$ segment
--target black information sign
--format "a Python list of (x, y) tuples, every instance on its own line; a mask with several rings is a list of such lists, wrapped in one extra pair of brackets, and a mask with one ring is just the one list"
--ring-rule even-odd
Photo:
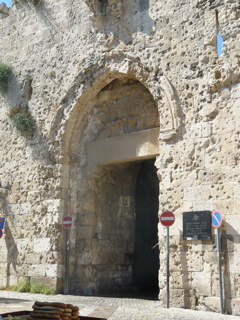
[(212, 239), (211, 228), (211, 211), (198, 211), (194, 212), (183, 212), (183, 239), (186, 240), (207, 240)]

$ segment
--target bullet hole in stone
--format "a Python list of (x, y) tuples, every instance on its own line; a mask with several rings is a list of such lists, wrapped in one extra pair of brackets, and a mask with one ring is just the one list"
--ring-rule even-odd
[(190, 68), (192, 71), (196, 71), (197, 67), (197, 64), (196, 63), (192, 63), (190, 66)]
[(221, 77), (221, 72), (220, 71), (216, 71), (215, 74), (215, 79), (220, 79)]

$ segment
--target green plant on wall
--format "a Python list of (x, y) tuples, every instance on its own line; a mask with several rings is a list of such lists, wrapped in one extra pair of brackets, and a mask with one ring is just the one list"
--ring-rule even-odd
[(12, 76), (12, 67), (8, 65), (1, 62), (0, 63), (0, 93), (3, 95), (7, 93)]
[(14, 127), (24, 136), (26, 136), (33, 135), (35, 130), (35, 122), (30, 112), (27, 110), (23, 108), (19, 107), (14, 107), (12, 108), (11, 108), (8, 114), (8, 115), (11, 120)]
[(23, 281), (18, 283), (15, 287), (14, 285), (12, 289), (13, 291), (22, 292), (38, 293), (48, 295), (53, 295), (56, 293), (54, 289), (42, 283), (30, 282), (30, 278), (29, 277), (25, 277)]

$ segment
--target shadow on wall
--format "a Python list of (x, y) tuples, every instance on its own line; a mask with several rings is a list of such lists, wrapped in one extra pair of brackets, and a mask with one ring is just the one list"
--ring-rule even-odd
[[(235, 314), (239, 313), (240, 305), (234, 304), (232, 299), (236, 299), (239, 293), (239, 272), (238, 267), (239, 261), (238, 256), (239, 252), (238, 249), (240, 241), (240, 236), (237, 230), (225, 221), (224, 221), (220, 230), (221, 238), (221, 254), (222, 278), (224, 309), (226, 313)], [(193, 280), (191, 273), (193, 272), (189, 268), (188, 261), (189, 263), (189, 249), (187, 243), (183, 241), (182, 245), (182, 249), (180, 257), (180, 261), (182, 273), (182, 278), (184, 286), (183, 290), (184, 296), (184, 308), (193, 308), (199, 306), (199, 296), (198, 288), (196, 288), (196, 292), (191, 293)], [(211, 262), (215, 264), (214, 269), (216, 272), (212, 271), (212, 278), (215, 283), (214, 287), (219, 288), (218, 283), (218, 269), (217, 246), (217, 241), (215, 232), (215, 228), (213, 231), (213, 240), (203, 242), (203, 246), (212, 247), (211, 251), (214, 260)], [(219, 293), (218, 289), (209, 288), (213, 296), (219, 297)], [(201, 242), (197, 241), (191, 241), (189, 244), (193, 246)], [(198, 270), (199, 275), (202, 270)], [(210, 311), (216, 311), (215, 309)], [(197, 253), (200, 255), (201, 252)]]
[(107, 46), (112, 47), (117, 46), (121, 42), (127, 44), (132, 42), (134, 33), (142, 33), (148, 35), (152, 33), (155, 23), (149, 14), (150, 4), (150, 0), (139, 0), (132, 2), (118, 1), (118, 2), (111, 0), (84, 0), (93, 14), (91, 18), (95, 31), (99, 31), (104, 34), (105, 34), (105, 38)]
[[(87, 22), (82, 10), (79, 12), (79, 3), (73, 1), (66, 3), (67, 25), (67, 30), (74, 29), (74, 34), (78, 27), (88, 33), (88, 43), (95, 45), (98, 40), (106, 47), (106, 51), (113, 49), (121, 43), (128, 44), (133, 41), (133, 34), (137, 33), (149, 35), (153, 32), (153, 28), (155, 25), (155, 21), (149, 16), (150, 6), (150, 0), (140, 0), (132, 1), (120, 0), (116, 2), (115, 0), (84, 0), (90, 11), (89, 17), (86, 18), (91, 19), (93, 26), (93, 30), (89, 30), (89, 24)], [(57, 54), (62, 55), (65, 47), (60, 44), (63, 40), (63, 35), (60, 31), (61, 29), (61, 25), (57, 23), (56, 19), (44, 2), (40, 2), (34, 9), (44, 27), (46, 27), (45, 38), (48, 38), (49, 50), (55, 45), (57, 50)], [(39, 48), (37, 44), (33, 49), (33, 54), (39, 54)]]
[[(17, 270), (16, 270), (18, 262), (17, 261), (19, 253), (18, 250), (17, 245), (15, 241), (8, 223), (8, 220), (6, 219), (5, 231), (6, 235), (5, 239), (7, 251), (7, 263), (6, 278), (7, 276), (6, 283), (6, 287), (8, 287), (12, 285), (11, 278), (11, 276), (15, 276), (13, 275), (17, 273)], [(13, 282), (14, 284), (16, 283), (14, 282)]]
[(7, 198), (7, 192), (3, 195), (1, 195), (1, 213), (0, 215), (4, 216), (6, 218), (5, 222), (4, 233), (5, 234), (4, 239), (6, 243), (6, 258), (5, 260), (3, 255), (2, 263), (6, 263), (6, 270), (5, 268), (6, 275), (2, 274), (3, 278), (5, 277), (6, 281), (4, 286), (4, 281), (2, 278), (2, 285), (3, 287), (7, 287), (11, 286), (14, 282), (11, 281), (11, 275), (14, 279), (14, 275), (16, 274), (17, 270), (16, 271), (17, 265), (17, 261), (19, 253), (18, 250), (17, 245), (14, 239), (11, 228), (10, 229), (9, 223), (9, 221), (11, 225), (11, 220), (15, 217), (12, 215), (11, 217), (8, 213), (10, 209), (8, 205)]
[[(25, 137), (24, 147), (25, 147), (27, 155), (34, 160), (49, 160), (49, 164), (54, 164), (55, 162), (49, 151), (50, 146), (46, 138), (41, 132), (41, 126), (42, 128), (41, 120), (43, 111), (39, 109), (34, 109), (35, 105), (30, 103), (35, 92), (35, 80), (33, 71), (31, 69), (23, 73), (22, 71), (22, 77), (21, 82), (14, 73), (12, 77), (8, 92), (6, 95), (7, 102), (6, 113), (8, 116), (8, 120), (11, 126), (11, 129), (16, 137), (21, 136), (21, 135)], [(30, 113), (33, 120), (33, 130), (29, 134), (25, 134), (18, 129), (16, 129), (9, 116), (9, 114), (12, 108), (20, 108), (20, 110), (25, 110)], [(21, 158), (19, 154), (19, 161), (21, 161)], [(41, 93), (47, 95), (47, 92)], [(23, 154), (25, 152), (23, 148), (22, 150)]]
[[(239, 291), (239, 273), (238, 266), (239, 260), (237, 254), (240, 254), (237, 251), (237, 246), (239, 247), (240, 240), (240, 236), (237, 230), (232, 227), (233, 226), (224, 221), (223, 226), (220, 231), (221, 233), (221, 244), (222, 266), (222, 270), (223, 274), (222, 276), (223, 282), (224, 306), (224, 310), (231, 314), (235, 314), (240, 310), (234, 310), (234, 305), (233, 307), (232, 299), (237, 298)], [(239, 308), (239, 306), (235, 306), (235, 308)], [(234, 293), (237, 296), (233, 296)]]
[[(135, 7), (135, 11), (131, 18), (129, 20), (128, 14), (124, 15), (123, 14), (123, 19), (119, 21), (117, 21), (116, 26), (116, 42), (120, 42), (121, 41), (126, 44), (132, 42), (134, 33), (140, 33), (148, 35), (152, 33), (155, 23), (149, 14), (150, 4), (150, 0), (138, 0), (140, 1), (136, 1)], [(107, 21), (106, 24), (107, 26)]]
[(188, 262), (189, 258), (187, 257), (188, 253), (188, 245), (184, 243), (184, 240), (182, 246), (182, 251), (180, 255), (180, 264), (182, 272), (183, 299), (182, 304), (180, 307), (189, 309), (194, 308), (197, 304), (198, 303), (195, 294), (194, 290), (192, 290), (193, 292), (193, 296), (191, 297), (191, 280), (192, 282), (191, 276), (191, 272), (189, 271)]

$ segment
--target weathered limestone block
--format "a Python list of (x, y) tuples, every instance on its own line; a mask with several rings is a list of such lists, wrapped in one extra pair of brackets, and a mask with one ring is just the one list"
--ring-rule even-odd
[(43, 204), (46, 208), (47, 212), (53, 214), (55, 216), (54, 219), (55, 220), (60, 224), (62, 219), (61, 220), (60, 213), (58, 212), (62, 211), (63, 205), (63, 201), (59, 199), (54, 199), (52, 200), (46, 200), (42, 201)]
[(232, 296), (233, 299), (236, 298), (238, 292), (236, 286), (234, 282), (236, 280), (235, 277), (230, 276), (230, 272), (226, 272), (226, 275), (223, 280), (223, 284), (224, 288), (226, 285), (229, 289), (229, 290), (225, 292), (226, 300), (230, 300)]
[(19, 276), (19, 281), (21, 281), (21, 276), (23, 280), (24, 278), (24, 277), (28, 276), (28, 266), (27, 264), (24, 264), (16, 266), (16, 272)]
[(205, 26), (204, 30), (205, 34), (204, 40), (205, 44), (212, 45), (214, 45), (216, 34), (216, 27), (217, 29), (216, 22), (216, 15), (214, 10), (206, 10), (204, 13)]
[(3, 276), (0, 280), (0, 288), (4, 289), (5, 288), (7, 287), (7, 276)]
[(46, 264), (46, 277), (51, 278), (56, 278), (54, 277), (61, 278), (63, 275), (63, 269), (61, 265), (57, 264)]
[(238, 296), (238, 298), (233, 300), (233, 313), (234, 315), (238, 315), (239, 317), (240, 313), (240, 299)]
[(51, 246), (51, 239), (49, 238), (34, 238), (33, 241), (33, 252), (48, 252), (50, 250)]
[(28, 276), (31, 277), (40, 277), (44, 278), (46, 275), (46, 267), (45, 265), (35, 264), (30, 264), (32, 265), (28, 265)]
[(211, 296), (211, 278), (209, 273), (199, 272), (192, 272), (192, 289), (195, 290), (197, 296)]
[(17, 285), (18, 281), (18, 277), (13, 275), (11, 275), (7, 277), (7, 285), (9, 286), (13, 286)]
[(217, 297), (206, 297), (204, 300), (204, 305), (206, 306), (207, 310), (216, 312), (220, 312), (220, 306), (219, 299), (221, 298)]
[(17, 239), (16, 248), (17, 246), (17, 251), (18, 253), (22, 253), (29, 252), (31, 250), (32, 252), (32, 246), (29, 242), (29, 240), (25, 238), (26, 239)]
[(191, 284), (192, 280), (190, 274), (191, 273), (173, 272), (171, 278), (171, 285), (173, 289), (191, 289)]

